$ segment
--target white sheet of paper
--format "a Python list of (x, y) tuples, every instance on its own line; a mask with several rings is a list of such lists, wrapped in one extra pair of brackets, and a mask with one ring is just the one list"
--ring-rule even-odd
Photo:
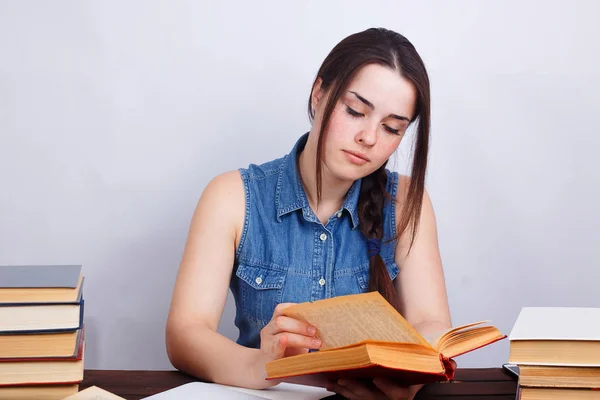
[(263, 400), (266, 398), (232, 390), (226, 386), (212, 384), (199, 382), (194, 382), (185, 384), (158, 394), (147, 397), (143, 400), (185, 400), (189, 399), (200, 400), (204, 399), (225, 400), (235, 399), (244, 400)]
[(266, 399), (275, 400), (319, 400), (325, 397), (336, 394), (323, 388), (286, 383), (280, 383), (279, 385), (265, 390), (256, 390), (236, 387), (224, 386), (230, 389), (237, 391), (262, 397)]
[(230, 399), (249, 400), (261, 400), (265, 399), (274, 400), (319, 400), (334, 393), (321, 388), (295, 384), (283, 383), (269, 389), (261, 390), (249, 389), (217, 384), (197, 382), (192, 382), (158, 394), (146, 398), (143, 400), (164, 400), (205, 399), (226, 400)]

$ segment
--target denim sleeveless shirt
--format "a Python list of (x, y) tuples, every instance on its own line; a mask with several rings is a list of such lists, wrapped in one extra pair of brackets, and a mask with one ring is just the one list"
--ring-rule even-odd
[[(297, 170), (297, 157), (304, 147), (308, 134), (301, 137), (288, 155), (261, 165), (253, 165), (239, 170), (243, 181), (246, 207), (243, 230), (237, 250), (230, 286), (236, 305), (235, 323), (240, 333), (237, 342), (247, 347), (260, 348), (260, 331), (270, 320), (277, 304), (283, 302), (306, 302), (343, 295), (361, 293), (367, 291), (369, 276), (369, 260), (365, 238), (357, 227), (359, 222), (357, 209), (361, 180), (356, 180), (349, 190), (341, 209), (332, 215), (324, 226), (310, 207)], [(384, 240), (381, 247), (381, 255), (393, 281), (400, 270), (394, 261), (395, 242), (384, 243), (396, 234), (395, 201), (386, 201), (383, 212), (384, 230)], [(395, 200), (398, 180), (398, 173), (388, 171), (387, 190)]]

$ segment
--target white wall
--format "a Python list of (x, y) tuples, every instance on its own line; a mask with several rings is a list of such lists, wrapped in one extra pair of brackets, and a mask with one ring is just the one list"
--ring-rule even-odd
[[(599, 2), (593, 1), (441, 1), (429, 2), (299, 1), (295, 2), (95, 1), (14, 1), (0, 1), (0, 264), (83, 263), (85, 276), (87, 367), (107, 369), (170, 369), (164, 346), (164, 324), (190, 218), (202, 189), (215, 174), (287, 154), (297, 137), (309, 129), (304, 107), (315, 72), (330, 49), (346, 35), (373, 26), (385, 26), (405, 34), (417, 47), (430, 70), (433, 99), (433, 131), (428, 188), (434, 203), (454, 324), (489, 318), (508, 334), (521, 305), (600, 306), (597, 253), (600, 197), (598, 169), (600, 82)], [(458, 359), (461, 366), (498, 366), (507, 360), (507, 340)], [(231, 300), (219, 330), (235, 340)], [(402, 146), (395, 166), (403, 172), (408, 146)]]

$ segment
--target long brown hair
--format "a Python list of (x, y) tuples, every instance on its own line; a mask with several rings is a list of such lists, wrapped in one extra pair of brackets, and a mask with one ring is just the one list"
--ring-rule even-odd
[[(395, 70), (414, 85), (416, 92), (415, 114), (410, 123), (417, 122), (411, 177), (407, 192), (401, 203), (402, 212), (395, 237), (389, 240), (396, 240), (407, 228), (411, 234), (409, 252), (413, 245), (419, 222), (426, 174), (430, 126), (430, 88), (428, 75), (424, 63), (414, 47), (405, 37), (393, 31), (382, 28), (371, 28), (347, 37), (335, 46), (325, 59), (318, 72), (313, 85), (313, 90), (318, 79), (322, 79), (321, 88), (329, 94), (324, 110), (319, 131), (316, 160), (317, 198), (321, 200), (322, 178), (322, 162), (328, 125), (337, 102), (359, 70), (368, 64), (379, 64)], [(386, 190), (387, 179), (386, 164), (362, 179), (359, 199), (358, 212), (360, 221), (359, 228), (366, 240), (373, 239), (383, 241), (383, 210), (384, 202), (392, 197)], [(399, 304), (395, 289), (382, 257), (377, 254), (370, 257), (369, 291), (377, 290), (398, 310)], [(311, 123), (314, 119), (311, 90), (308, 103), (308, 112)]]

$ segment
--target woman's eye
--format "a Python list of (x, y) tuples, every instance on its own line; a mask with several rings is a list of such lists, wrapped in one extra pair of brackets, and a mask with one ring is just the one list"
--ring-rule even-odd
[(354, 110), (348, 106), (346, 106), (346, 109), (347, 113), (354, 117), (362, 117), (365, 115)]
[(399, 130), (395, 129), (392, 128), (386, 125), (384, 125), (385, 129), (389, 132), (397, 135), (399, 134)]
[[(365, 115), (355, 110), (348, 106), (346, 106), (346, 109), (347, 113), (353, 117), (364, 117)], [(400, 134), (398, 129), (394, 129), (386, 125), (384, 125), (384, 127), (388, 132), (393, 134), (398, 135)]]

